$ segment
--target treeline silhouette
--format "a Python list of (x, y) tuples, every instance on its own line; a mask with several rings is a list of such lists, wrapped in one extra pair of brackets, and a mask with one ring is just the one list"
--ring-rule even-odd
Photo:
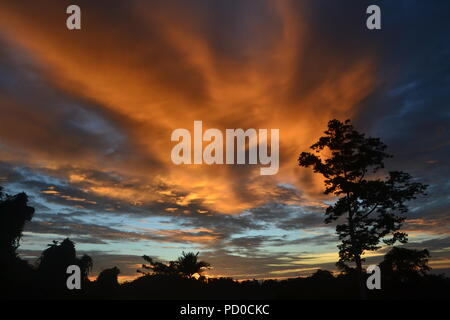
[[(11, 195), (5, 194), (0, 186), (0, 251), (0, 294), (2, 299), (355, 299), (359, 297), (359, 278), (355, 269), (343, 264), (340, 273), (335, 276), (331, 271), (319, 270), (309, 277), (301, 277), (284, 280), (258, 280), (237, 281), (230, 278), (208, 278), (202, 273), (210, 267), (209, 263), (199, 260), (198, 253), (183, 253), (177, 260), (166, 263), (159, 262), (148, 256), (142, 256), (145, 262), (137, 272), (141, 275), (133, 281), (120, 284), (118, 280), (120, 270), (116, 267), (103, 270), (93, 282), (88, 277), (94, 263), (93, 259), (87, 255), (77, 256), (74, 242), (68, 239), (59, 242), (55, 241), (46, 248), (34, 265), (19, 257), (17, 251), (25, 224), (32, 219), (35, 209), (29, 206), (26, 193)], [(400, 298), (450, 298), (450, 279), (442, 275), (429, 275), (428, 260), (430, 256), (428, 250), (415, 250), (399, 247), (395, 247), (386, 254), (380, 265), (382, 278), (382, 289), (368, 291), (368, 297), (372, 299)], [(68, 290), (66, 283), (69, 276), (66, 271), (69, 265), (77, 265), (81, 271), (81, 289)]]

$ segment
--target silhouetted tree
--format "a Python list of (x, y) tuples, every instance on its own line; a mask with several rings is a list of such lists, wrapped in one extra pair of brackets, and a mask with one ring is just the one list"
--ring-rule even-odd
[(49, 248), (45, 249), (38, 260), (38, 265), (37, 270), (41, 278), (41, 285), (49, 288), (50, 290), (55, 289), (65, 289), (66, 285), (67, 273), (66, 273), (68, 265), (76, 265), (80, 267), (82, 280), (84, 283), (88, 282), (88, 275), (93, 265), (92, 259), (88, 255), (84, 255), (80, 258), (77, 257), (74, 242), (67, 238), (60, 243), (56, 241), (49, 245)]
[(26, 193), (20, 193), (13, 196), (4, 193), (2, 187), (0, 187), (0, 281), (2, 289), (0, 295), (10, 296), (20, 294), (25, 286), (30, 286), (34, 273), (32, 266), (26, 261), (18, 257), (17, 252), (24, 227), (26, 222), (31, 220), (34, 213), (34, 208), (28, 206), (28, 199)]
[(120, 269), (116, 268), (118, 267), (115, 267), (107, 269), (101, 271), (96, 280), (96, 284), (100, 287), (104, 289), (118, 288), (117, 287), (119, 286), (118, 277), (119, 273), (120, 275)]
[(333, 273), (327, 270), (318, 269), (314, 274), (312, 274), (310, 278), (316, 280), (325, 281), (329, 281), (334, 279)]
[(350, 267), (349, 265), (342, 261), (338, 261), (336, 264), (337, 267), (341, 272), (340, 276), (344, 276), (353, 277), (355, 276), (357, 272), (355, 268)]
[(146, 270), (152, 270), (150, 271), (138, 270), (136, 271), (145, 275), (152, 275), (157, 274), (155, 275), (174, 276), (179, 275), (176, 265), (174, 261), (171, 261), (167, 264), (153, 260), (154, 259), (146, 255), (145, 254), (142, 258), (150, 264), (142, 264), (142, 268)]
[[(393, 171), (386, 173), (383, 179), (380, 170), (384, 168), (384, 159), (392, 157), (385, 152), (386, 146), (377, 138), (369, 138), (355, 130), (348, 120), (343, 123), (337, 120), (331, 120), (325, 133), (318, 141), (310, 147), (316, 153), (301, 152), (298, 162), (301, 167), (312, 167), (315, 173), (321, 173), (325, 179), (325, 194), (332, 194), (339, 199), (326, 209), (326, 223), (336, 220), (341, 216), (345, 216), (344, 222), (335, 227), (341, 241), (339, 248), (340, 262), (355, 262), (357, 271), (361, 297), (365, 298), (365, 287), (362, 277), (362, 256), (365, 251), (377, 250), (381, 241), (391, 246), (397, 241), (404, 243), (408, 240), (406, 234), (398, 231), (405, 219), (404, 214), (409, 210), (404, 202), (414, 199), (418, 194), (423, 194), (427, 187), (421, 183), (413, 182), (409, 174), (398, 171)], [(390, 235), (391, 239), (384, 239)]]
[(425, 249), (424, 250), (410, 249), (399, 247), (394, 247), (384, 256), (384, 260), (379, 264), (383, 275), (396, 277), (403, 282), (418, 276), (422, 276), (432, 269), (428, 265), (428, 260), (430, 257), (429, 251)]
[(182, 252), (182, 256), (181, 256), (175, 261), (171, 261), (167, 264), (153, 260), (151, 257), (144, 255), (143, 258), (145, 260), (150, 264), (143, 264), (141, 268), (152, 271), (137, 270), (137, 272), (141, 273), (145, 275), (153, 275), (178, 276), (190, 278), (196, 274), (202, 275), (200, 274), (206, 269), (210, 267), (209, 263), (202, 261), (198, 261), (199, 252), (195, 253), (190, 252), (188, 253)]
[(210, 264), (204, 261), (199, 261), (198, 258), (199, 252), (195, 253), (191, 252), (188, 253), (182, 252), (182, 256), (177, 259), (176, 264), (177, 268), (182, 275), (189, 278), (196, 274), (200, 275), (206, 269), (210, 267)]
[(16, 251), (19, 246), (20, 239), (21, 239), (24, 226), (26, 222), (31, 220), (35, 209), (27, 205), (28, 201), (28, 198), (26, 194), (22, 192), (13, 196), (8, 195), (4, 193), (2, 187), (0, 187), (0, 258), (5, 264), (5, 259), (12, 259), (16, 257)]

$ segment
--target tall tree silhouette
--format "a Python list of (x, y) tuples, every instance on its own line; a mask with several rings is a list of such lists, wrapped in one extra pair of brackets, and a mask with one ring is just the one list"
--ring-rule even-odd
[(310, 147), (315, 153), (301, 152), (298, 162), (301, 167), (312, 167), (315, 173), (320, 173), (325, 179), (325, 194), (332, 194), (339, 199), (327, 208), (325, 222), (329, 223), (343, 216), (343, 223), (337, 225), (336, 230), (340, 240), (339, 251), (339, 263), (355, 262), (360, 290), (361, 298), (365, 298), (366, 294), (362, 276), (362, 256), (365, 251), (379, 250), (381, 241), (391, 246), (398, 241), (403, 243), (407, 242), (407, 234), (398, 231), (405, 219), (404, 215), (408, 210), (405, 202), (413, 199), (420, 194), (424, 194), (427, 186), (417, 182), (412, 182), (412, 178), (409, 174), (399, 171), (384, 172), (384, 159), (392, 157), (385, 152), (386, 146), (379, 138), (368, 138), (354, 129), (349, 120), (342, 122), (338, 120), (331, 120), (328, 124), (328, 128), (315, 144)]

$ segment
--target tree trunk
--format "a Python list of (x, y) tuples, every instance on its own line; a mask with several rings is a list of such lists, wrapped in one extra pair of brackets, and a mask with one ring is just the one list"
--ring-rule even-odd
[(349, 216), (348, 215), (349, 229), (350, 239), (354, 252), (354, 256), (357, 269), (357, 279), (359, 290), (361, 300), (367, 300), (366, 284), (364, 282), (363, 274), (361, 257), (359, 251), (356, 251), (357, 245), (355, 238), (354, 230), (353, 217), (354, 212), (353, 212), (350, 200), (350, 195), (348, 192), (346, 197), (347, 201)]
[(367, 296), (366, 285), (364, 282), (362, 266), (361, 258), (358, 254), (356, 257), (355, 255), (355, 261), (357, 269), (357, 280), (359, 289), (360, 299), (363, 300), (367, 300)]

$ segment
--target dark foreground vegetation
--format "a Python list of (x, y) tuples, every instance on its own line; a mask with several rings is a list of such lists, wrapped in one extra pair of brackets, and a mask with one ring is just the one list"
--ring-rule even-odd
[[(269, 299), (359, 299), (359, 282), (354, 270), (334, 276), (330, 271), (318, 270), (311, 276), (306, 278), (294, 278), (286, 280), (250, 280), (238, 282), (230, 278), (218, 278), (190, 277), (185, 274), (169, 274), (153, 272), (144, 275), (131, 282), (119, 284), (117, 278), (120, 270), (116, 268), (106, 269), (93, 282), (84, 277), (81, 286), (81, 290), (68, 290), (66, 286), (66, 261), (44, 267), (41, 263), (33, 267), (17, 257), (14, 263), (7, 267), (9, 274), (2, 274), (2, 286), (1, 295), (3, 299), (167, 299)], [(415, 261), (396, 260), (391, 265), (386, 259), (380, 265), (382, 271), (381, 290), (368, 290), (368, 299), (450, 299), (450, 279), (443, 276), (431, 275), (423, 268)], [(407, 254), (419, 254), (424, 252), (406, 249), (400, 250), (407, 250)], [(83, 257), (76, 262), (83, 268)], [(66, 259), (73, 259), (73, 255), (66, 255)], [(398, 252), (398, 259), (404, 252)]]
[[(139, 271), (142, 275), (134, 281), (118, 284), (119, 269), (115, 267), (101, 271), (95, 281), (89, 281), (88, 276), (94, 262), (88, 255), (77, 256), (74, 243), (69, 239), (51, 244), (44, 250), (36, 263), (32, 265), (18, 256), (17, 250), (25, 222), (31, 220), (35, 210), (27, 205), (27, 196), (23, 193), (11, 196), (2, 193), (0, 204), (1, 247), (0, 264), (1, 299), (355, 299), (359, 298), (359, 279), (354, 268), (345, 267), (337, 277), (327, 270), (319, 270), (309, 277), (284, 280), (246, 281), (239, 282), (229, 278), (207, 278), (201, 275), (210, 265), (198, 259), (198, 254), (184, 253), (177, 260), (166, 263), (158, 262), (147, 256), (143, 257), (145, 263)], [(382, 276), (381, 282), (382, 290), (368, 290), (368, 299), (439, 298), (450, 298), (450, 279), (443, 276), (430, 275), (428, 264), (429, 254), (427, 250), (416, 250), (394, 247), (379, 265)], [(67, 269), (68, 265), (77, 265), (81, 271), (81, 289), (68, 290), (67, 285)]]

